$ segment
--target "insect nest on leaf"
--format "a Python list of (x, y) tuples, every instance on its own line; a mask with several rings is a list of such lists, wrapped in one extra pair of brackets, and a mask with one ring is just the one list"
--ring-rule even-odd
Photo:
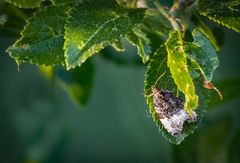
[(184, 103), (179, 99), (172, 93), (170, 91), (159, 89), (155, 86), (152, 86), (153, 104), (154, 102), (155, 111), (159, 118), (164, 128), (174, 137), (178, 137), (181, 133), (183, 129), (183, 126), (185, 122), (189, 123), (193, 123), (199, 120), (197, 113), (194, 111), (192, 111), (192, 115), (191, 116), (185, 111), (184, 107)]

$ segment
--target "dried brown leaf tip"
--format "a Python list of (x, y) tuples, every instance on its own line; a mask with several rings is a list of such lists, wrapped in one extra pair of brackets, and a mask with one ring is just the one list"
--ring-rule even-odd
[(204, 84), (204, 88), (209, 89), (215, 90), (218, 94), (221, 100), (223, 100), (223, 97), (221, 93), (218, 89), (219, 88), (217, 88), (210, 82), (205, 81)]

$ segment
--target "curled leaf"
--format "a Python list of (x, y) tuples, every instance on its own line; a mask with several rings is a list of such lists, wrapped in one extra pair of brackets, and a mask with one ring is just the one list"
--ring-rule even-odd
[(198, 97), (195, 92), (195, 87), (187, 67), (187, 56), (183, 48), (183, 44), (180, 32), (176, 30), (170, 32), (169, 37), (169, 38), (165, 44), (168, 55), (167, 64), (170, 70), (171, 74), (178, 89), (179, 90), (185, 95), (185, 108), (187, 112), (191, 115), (191, 110), (196, 109), (198, 105)]

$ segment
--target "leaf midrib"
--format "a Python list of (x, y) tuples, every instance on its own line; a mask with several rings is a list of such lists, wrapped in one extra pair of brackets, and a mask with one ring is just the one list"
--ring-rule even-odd
[(82, 46), (82, 48), (76, 57), (77, 58), (79, 58), (82, 50), (86, 47), (88, 46), (88, 45), (91, 41), (98, 33), (101, 29), (102, 29), (107, 25), (112, 22), (116, 21), (116, 20), (121, 18), (125, 16), (127, 16), (128, 20), (129, 19), (128, 14), (132, 11), (127, 11), (127, 12), (121, 15), (118, 15), (118, 16), (111, 19), (103, 23), (93, 34), (86, 42), (84, 46)]

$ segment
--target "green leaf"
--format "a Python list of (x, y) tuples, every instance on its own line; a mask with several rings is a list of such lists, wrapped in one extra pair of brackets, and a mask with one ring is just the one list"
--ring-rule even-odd
[(64, 5), (69, 4), (74, 2), (81, 1), (79, 0), (49, 0), (55, 5)]
[(165, 44), (168, 55), (168, 57), (167, 64), (169, 68), (175, 83), (176, 84), (178, 89), (185, 95), (185, 109), (190, 115), (192, 109), (196, 109), (198, 105), (198, 97), (195, 92), (195, 87), (187, 67), (187, 56), (183, 49), (183, 44), (180, 32), (176, 30), (170, 32), (169, 37), (169, 38)]
[(98, 1), (92, 0), (77, 4), (71, 11), (67, 22), (65, 28), (65, 42), (64, 47), (65, 51), (66, 63), (68, 69), (73, 68), (79, 66), (89, 58), (102, 49), (108, 45), (114, 44), (115, 42), (119, 42), (121, 37), (128, 33), (132, 28), (141, 23), (145, 13), (145, 9), (130, 9), (124, 8), (118, 5), (115, 1), (111, 0), (102, 0)]
[(125, 48), (121, 40), (117, 42), (116, 42), (111, 45), (116, 51), (120, 52), (124, 52), (125, 50)]
[(238, 0), (220, 0), (222, 1), (216, 0), (199, 0), (198, 9), (200, 14), (206, 16), (210, 19), (230, 29), (240, 32), (240, 1)]
[[(168, 55), (165, 46), (161, 46), (154, 54), (152, 58), (151, 59), (146, 71), (144, 83), (144, 94), (152, 116), (155, 123), (156, 123), (160, 130), (163, 136), (170, 142), (174, 144), (179, 144), (191, 133), (197, 128), (199, 121), (194, 123), (185, 123), (181, 135), (178, 137), (174, 137), (166, 131), (161, 122), (156, 112), (155, 113), (155, 108), (153, 102), (153, 98), (151, 89), (156, 83), (156, 87), (160, 89), (167, 90), (171, 92), (176, 96), (182, 100), (184, 100), (184, 99), (183, 95), (178, 93), (178, 89), (172, 77), (172, 75), (167, 65)], [(208, 95), (208, 90), (204, 89), (202, 85), (201, 77), (197, 77), (193, 79), (193, 80), (196, 86), (196, 90), (197, 94), (201, 95), (199, 98), (199, 106), (197, 110), (196, 110), (200, 118), (202, 117), (202, 113), (205, 112)], [(157, 83), (157, 79), (161, 76), (160, 80)], [(190, 66), (192, 65), (187, 65)]]
[(169, 32), (173, 29), (172, 28), (171, 24), (167, 18), (160, 12), (156, 9), (148, 9), (146, 12), (146, 14), (142, 24), (141, 24), (143, 32), (147, 34), (147, 36), (150, 40), (151, 44), (151, 48), (152, 54), (159, 48), (159, 46), (165, 43), (168, 37)]
[(195, 15), (192, 15), (191, 19), (197, 27), (197, 29), (203, 33), (209, 40), (218, 52), (220, 49), (220, 45), (222, 45), (218, 43), (221, 41), (217, 39), (213, 32), (204, 22), (200, 20), (200, 18), (197, 14), (193, 14)]
[(6, 0), (4, 1), (12, 4), (18, 7), (23, 8), (35, 8), (40, 7), (41, 3), (42, 2), (46, 0)]
[(194, 29), (192, 33), (194, 40), (192, 43), (188, 42), (184, 44), (184, 50), (187, 55), (188, 58), (195, 63), (196, 63), (197, 66), (207, 82), (211, 82), (212, 80), (213, 74), (215, 70), (219, 65), (218, 57), (217, 56), (214, 48), (209, 41), (199, 30), (195, 29)]
[(147, 37), (145, 33), (139, 28), (135, 28), (130, 32), (128, 33), (127, 38), (131, 44), (132, 42), (132, 44), (137, 47), (138, 53), (141, 58), (142, 58), (142, 62), (144, 63), (148, 62), (150, 53), (151, 53), (150, 41)]
[(240, 1), (238, 0), (199, 0), (199, 11), (203, 11), (206, 15), (213, 16), (217, 15), (215, 16), (232, 17), (239, 17), (240, 15)]
[(160, 75), (161, 76), (162, 76), (160, 80), (157, 84), (156, 86), (159, 88), (167, 90), (173, 92), (175, 95), (177, 91), (177, 88), (171, 76), (171, 74), (167, 66), (167, 54), (165, 46), (161, 46), (155, 53), (151, 59), (146, 71), (144, 83), (144, 93), (146, 100), (147, 103), (150, 109), (150, 114), (151, 114), (154, 121), (157, 125), (165, 138), (169, 141), (174, 144), (178, 144), (183, 140), (178, 140), (175, 138), (164, 129), (155, 110), (151, 88), (154, 86)]
[(85, 105), (88, 101), (92, 88), (94, 72), (94, 70), (92, 62), (89, 59), (88, 61), (84, 63), (81, 67), (78, 67), (69, 71), (67, 71), (64, 69), (57, 69), (56, 72), (56, 79), (58, 83), (68, 94), (71, 100), (77, 104), (79, 106)]
[(171, 24), (167, 18), (159, 12), (154, 10), (149, 10), (151, 9), (147, 10), (146, 15), (144, 19), (143, 24), (145, 26), (145, 30), (147, 30), (147, 31), (162, 37), (166, 37), (172, 28)]
[(57, 7), (53, 6), (54, 7), (49, 7), (41, 11), (31, 18), (29, 20), (23, 31), (21, 33), (22, 37), (13, 45), (8, 48), (7, 51), (10, 55), (12, 57), (18, 62), (29, 62), (40, 65), (54, 65), (59, 64), (64, 65), (64, 53), (63, 48), (64, 38), (63, 33), (64, 35), (64, 26), (67, 15), (68, 7), (64, 6)]

